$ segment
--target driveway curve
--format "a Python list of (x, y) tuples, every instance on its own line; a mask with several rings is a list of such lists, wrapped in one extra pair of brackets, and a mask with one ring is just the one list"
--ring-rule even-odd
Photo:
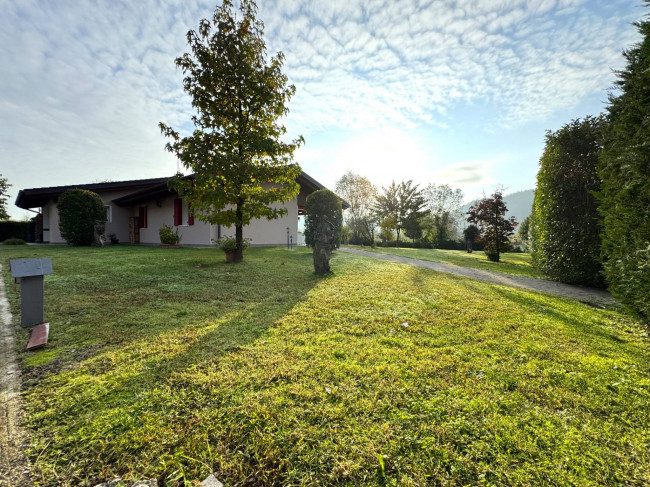
[(339, 251), (360, 256), (410, 265), (445, 273), (457, 275), (507, 286), (542, 292), (558, 296), (572, 298), (589, 305), (601, 308), (617, 304), (609, 292), (602, 289), (591, 288), (532, 278), (488, 271), (449, 264), (421, 260), (389, 254), (384, 254), (349, 248), (338, 248)]

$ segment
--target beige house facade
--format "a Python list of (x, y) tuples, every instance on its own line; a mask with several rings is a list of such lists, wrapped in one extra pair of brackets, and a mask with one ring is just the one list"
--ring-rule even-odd
[[(234, 236), (234, 229), (204, 222), (190, 212), (188, 204), (167, 186), (168, 178), (138, 180), (26, 189), (20, 191), (15, 204), (21, 208), (38, 211), (33, 239), (36, 243), (65, 244), (59, 229), (58, 198), (67, 189), (85, 189), (97, 193), (103, 201), (107, 216), (106, 229), (107, 243), (113, 242), (152, 245), (160, 245), (159, 228), (163, 225), (169, 225), (180, 234), (182, 246), (211, 246), (214, 240), (224, 236)], [(295, 244), (302, 240), (299, 230), (299, 219), (304, 213), (305, 201), (308, 195), (325, 187), (303, 172), (297, 179), (300, 186), (300, 193), (295, 199), (273, 205), (287, 210), (287, 214), (277, 220), (256, 219), (243, 228), (243, 234), (252, 246), (269, 246), (286, 245), (289, 240)]]

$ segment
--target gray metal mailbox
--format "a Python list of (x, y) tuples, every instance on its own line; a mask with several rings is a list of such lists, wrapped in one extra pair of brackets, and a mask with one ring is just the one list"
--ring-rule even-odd
[(15, 259), (10, 261), (11, 273), (17, 283), (21, 284), (21, 326), (26, 327), (31, 327), (40, 324), (44, 322), (44, 301), (43, 297), (44, 293), (44, 275), (53, 273), (51, 259), (47, 258), (40, 259)]

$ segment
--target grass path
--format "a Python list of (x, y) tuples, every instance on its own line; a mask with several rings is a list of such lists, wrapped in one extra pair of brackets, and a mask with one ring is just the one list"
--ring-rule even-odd
[[(650, 348), (646, 327), (615, 310), (594, 308), (566, 299), (340, 252), (332, 259), (333, 276), (315, 277), (308, 250), (248, 249), (243, 265), (228, 265), (215, 249), (167, 249), (121, 246), (98, 249), (36, 246), (2, 250), (3, 267), (9, 258), (52, 257), (54, 273), (45, 279), (45, 314), (51, 324), (50, 343), (36, 353), (20, 352), (34, 481), (42, 487), (92, 485), (119, 476), (129, 481), (152, 477), (169, 487), (188, 485), (212, 472), (228, 486), (285, 485), (369, 485), (408, 486), (469, 485), (644, 486), (650, 484)], [(19, 319), (18, 290), (4, 270), (15, 321)], [(27, 337), (18, 329), (20, 348)]]
[(346, 247), (339, 250), (368, 258), (381, 259), (411, 265), (449, 274), (453, 274), (507, 286), (548, 293), (553, 295), (572, 298), (591, 305), (603, 307), (616, 305), (616, 302), (607, 290), (572, 285), (551, 281), (484, 270), (438, 262), (428, 261), (397, 255), (373, 252), (350, 247)]

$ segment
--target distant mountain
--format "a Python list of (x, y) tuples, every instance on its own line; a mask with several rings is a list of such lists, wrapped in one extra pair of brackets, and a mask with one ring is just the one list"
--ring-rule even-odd
[[(534, 189), (526, 190), (504, 195), (504, 201), (508, 210), (505, 217), (515, 216), (516, 221), (519, 223), (531, 214), (534, 195)], [(471, 206), (477, 204), (479, 200), (477, 199), (466, 204), (463, 208), (463, 212), (467, 212)]]

